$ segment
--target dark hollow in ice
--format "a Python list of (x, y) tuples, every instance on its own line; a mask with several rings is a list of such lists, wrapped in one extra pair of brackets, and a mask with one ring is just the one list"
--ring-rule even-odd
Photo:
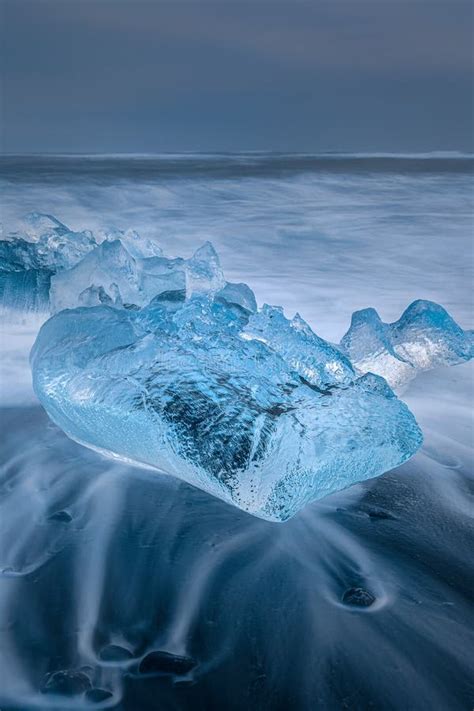
[(101, 660), (109, 662), (120, 662), (127, 661), (133, 658), (132, 653), (127, 649), (119, 645), (111, 644), (101, 649), (99, 656)]
[(164, 651), (153, 651), (146, 655), (142, 660), (139, 667), (139, 673), (144, 675), (155, 674), (165, 674), (180, 675), (188, 673), (197, 665), (197, 661), (191, 657), (175, 655)]
[(80, 695), (91, 688), (91, 683), (89, 678), (84, 672), (72, 670), (61, 670), (48, 675), (44, 684), (41, 690), (43, 693), (47, 693), (71, 696)]
[(365, 589), (360, 587), (351, 587), (345, 591), (342, 597), (342, 602), (347, 605), (351, 606), (362, 607), (369, 607), (375, 602), (376, 598), (372, 593)]
[(113, 695), (111, 692), (104, 689), (98, 688), (94, 688), (88, 690), (85, 695), (85, 698), (89, 701), (96, 703), (99, 703), (106, 700), (111, 698)]

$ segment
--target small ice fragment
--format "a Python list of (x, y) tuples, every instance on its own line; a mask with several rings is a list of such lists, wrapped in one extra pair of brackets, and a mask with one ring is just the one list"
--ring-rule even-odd
[(243, 283), (233, 283), (227, 282), (223, 288), (215, 294), (216, 301), (217, 300), (223, 301), (229, 304), (238, 306), (248, 311), (253, 313), (257, 311), (257, 304), (255, 296), (253, 292), (247, 284)]
[(107, 232), (99, 231), (98, 235), (101, 242), (105, 240), (110, 241), (120, 240), (126, 248), (130, 255), (136, 259), (150, 258), (151, 257), (162, 256), (162, 250), (157, 242), (154, 240), (140, 236), (135, 230), (128, 230), (124, 231), (115, 229)]
[(218, 256), (213, 246), (209, 241), (202, 245), (186, 263), (186, 292), (188, 297), (205, 293), (214, 293), (225, 287), (225, 281)]
[(360, 373), (373, 372), (385, 378), (393, 388), (415, 377), (416, 373), (414, 366), (409, 362), (397, 354), (393, 346), (390, 329), (390, 325), (383, 322), (375, 309), (368, 308), (353, 313), (350, 328), (341, 341), (341, 349), (347, 354), (356, 370)]
[(140, 288), (140, 271), (134, 258), (132, 258), (119, 240), (111, 242), (104, 242), (91, 252), (86, 255), (80, 262), (70, 269), (59, 272), (52, 277), (50, 295), (51, 308), (53, 312), (82, 305), (81, 298), (87, 302), (94, 299), (103, 302), (113, 303), (117, 294), (117, 288), (124, 303), (142, 303), (146, 300), (143, 295)]
[(430, 301), (419, 300), (412, 303), (404, 312), (398, 321), (390, 324), (384, 323), (374, 309), (366, 309), (353, 314), (350, 328), (341, 341), (341, 347), (351, 360), (358, 372), (372, 372), (383, 376), (392, 387), (400, 387), (416, 376), (417, 372), (440, 366), (460, 364), (472, 358), (472, 334), (459, 326), (442, 306)]
[(56, 218), (49, 214), (37, 212), (30, 212), (23, 218), (23, 222), (26, 234), (33, 240), (37, 240), (46, 234), (53, 232), (59, 235), (64, 235), (71, 231), (67, 227)]

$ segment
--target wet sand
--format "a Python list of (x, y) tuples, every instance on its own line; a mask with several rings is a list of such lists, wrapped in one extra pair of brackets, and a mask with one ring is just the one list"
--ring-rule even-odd
[(68, 440), (37, 406), (2, 409), (3, 448), (0, 496), (0, 528), (1, 709), (114, 708), (126, 711), (165, 709), (260, 709), (265, 710), (360, 709), (469, 709), (472, 697), (473, 590), (472, 427), (469, 410), (473, 368), (468, 365), (420, 375), (404, 396), (425, 431), (425, 445), (412, 460), (396, 470), (314, 504), (285, 524), (268, 523), (250, 516), (173, 479), (110, 462)]

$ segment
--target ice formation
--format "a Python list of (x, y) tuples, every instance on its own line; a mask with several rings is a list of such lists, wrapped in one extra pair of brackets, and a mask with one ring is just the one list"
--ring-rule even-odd
[(90, 231), (78, 232), (72, 231), (53, 216), (41, 213), (31, 213), (24, 218), (21, 231), (9, 234), (6, 239), (0, 241), (0, 301), (4, 318), (9, 315), (14, 320), (21, 314), (50, 312), (49, 295), (52, 276), (57, 272), (70, 267), (81, 260), (87, 253), (97, 247), (97, 243)]
[(404, 385), (416, 375), (418, 371), (427, 370), (438, 366), (455, 365), (471, 359), (473, 352), (473, 331), (465, 331), (456, 323), (442, 306), (426, 300), (417, 300), (410, 305), (396, 322), (389, 324), (383, 322), (375, 309), (369, 308), (354, 313), (350, 328), (341, 341), (341, 347), (359, 373), (371, 372), (383, 376), (391, 386), (397, 388)]
[[(341, 355), (332, 380), (327, 372), (324, 389), (300, 376), (286, 358), (261, 340), (242, 335), (250, 314), (240, 306), (201, 295), (186, 300), (183, 291), (164, 292), (141, 310), (129, 310), (105, 305), (61, 311), (43, 325), (31, 355), (35, 391), (53, 420), (73, 439), (99, 450), (177, 476), (249, 512), (271, 520), (285, 520), (310, 501), (394, 467), (411, 456), (421, 443), (421, 434), (408, 408), (398, 400), (383, 379), (374, 375), (340, 379), (347, 360)], [(335, 349), (328, 344), (327, 357), (336, 364)]]
[[(0, 300), (3, 316), (10, 316), (14, 321), (20, 314), (53, 312), (69, 306), (120, 300), (121, 296), (114, 285), (112, 276), (116, 273), (123, 284), (129, 281), (129, 290), (125, 289), (125, 296), (130, 296), (130, 289), (135, 289), (133, 275), (137, 268), (134, 261), (148, 260), (151, 272), (159, 271), (159, 259), (151, 260), (161, 256), (161, 248), (151, 240), (142, 238), (132, 230), (125, 231), (114, 230), (96, 235), (87, 230), (78, 232), (71, 229), (51, 215), (34, 212), (26, 215), (21, 225), (21, 230), (7, 235), (6, 239), (0, 241)], [(72, 281), (78, 288), (81, 283), (81, 274), (84, 288), (80, 293), (73, 293), (67, 286)]]
[(309, 502), (393, 468), (412, 456), (421, 443), (421, 433), (413, 416), (386, 383), (399, 386), (420, 369), (465, 360), (470, 357), (471, 335), (464, 332), (439, 305), (415, 301), (395, 324), (384, 324), (373, 309), (357, 312), (339, 347), (317, 336), (298, 314), (289, 321), (280, 307), (265, 305), (259, 310), (253, 292), (246, 284), (226, 282), (215, 249), (207, 242), (189, 259), (165, 257), (153, 241), (143, 241), (134, 233), (113, 231), (105, 235), (71, 231), (50, 215), (30, 215), (26, 236), (12, 235), (0, 245), (1, 264), (7, 279), (0, 294), (9, 307), (35, 309), (40, 298), (45, 310), (54, 314), (42, 327), (31, 354), (34, 388), (48, 414), (70, 437), (104, 454), (176, 476), (259, 517), (275, 521), (286, 520)]

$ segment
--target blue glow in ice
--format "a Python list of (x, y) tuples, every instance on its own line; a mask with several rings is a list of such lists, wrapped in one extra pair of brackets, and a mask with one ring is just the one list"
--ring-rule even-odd
[(387, 385), (401, 386), (420, 369), (461, 362), (471, 357), (472, 334), (463, 331), (442, 307), (430, 302), (415, 301), (395, 324), (384, 324), (373, 308), (354, 313), (350, 329), (338, 346), (321, 339), (299, 315), (287, 320), (281, 307), (265, 305), (259, 310), (253, 292), (246, 284), (226, 282), (214, 247), (208, 241), (188, 259), (164, 257), (158, 245), (133, 233), (114, 230), (104, 235), (72, 231), (50, 215), (34, 213), (27, 218), (25, 231), (0, 242), (1, 267), (0, 294), (3, 307), (54, 313), (40, 331), (31, 356), (35, 391), (50, 416), (70, 437), (105, 454), (174, 475), (260, 517), (277, 521), (290, 517), (308, 502), (389, 470), (409, 458), (421, 444), (421, 434), (413, 416)]
[(336, 347), (318, 337), (298, 315), (290, 322), (280, 308), (265, 306), (258, 312), (252, 290), (244, 284), (226, 284), (215, 249), (207, 242), (191, 259), (133, 258), (120, 240), (104, 242), (70, 269), (59, 272), (52, 278), (51, 301), (58, 313), (43, 325), (31, 354), (35, 392), (54, 421), (72, 438), (103, 453), (174, 475), (257, 516), (276, 521), (285, 520), (310, 501), (386, 471), (409, 458), (421, 444), (421, 434), (413, 416), (382, 379), (372, 374), (358, 378), (346, 356)]
[(371, 372), (383, 376), (392, 387), (401, 387), (419, 372), (440, 366), (455, 365), (471, 359), (473, 352), (472, 332), (463, 330), (452, 318), (443, 307), (430, 301), (417, 300), (408, 307), (398, 321), (390, 324), (384, 323), (374, 309), (364, 309), (353, 314), (350, 328), (341, 341), (341, 346), (359, 373)]

